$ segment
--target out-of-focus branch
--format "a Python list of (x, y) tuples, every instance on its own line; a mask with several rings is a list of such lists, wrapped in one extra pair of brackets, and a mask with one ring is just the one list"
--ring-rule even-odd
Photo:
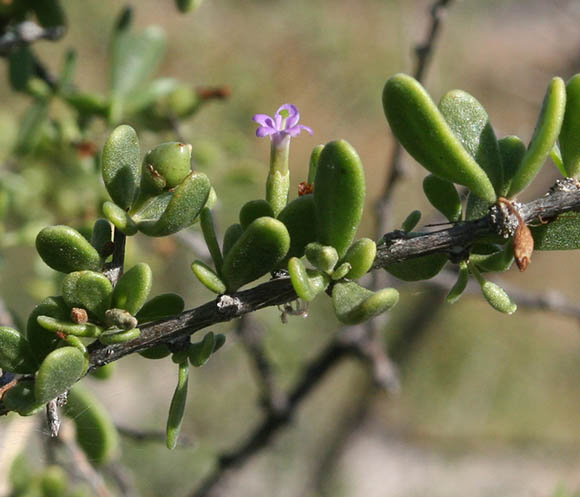
[(263, 345), (263, 331), (256, 322), (246, 315), (239, 319), (235, 330), (251, 361), (254, 369), (261, 392), (260, 397), (260, 402), (267, 412), (279, 412), (285, 409), (287, 402), (286, 395), (277, 387), (273, 367), (268, 357)]

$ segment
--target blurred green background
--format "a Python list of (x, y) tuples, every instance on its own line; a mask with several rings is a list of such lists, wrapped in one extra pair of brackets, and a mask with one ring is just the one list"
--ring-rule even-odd
[[(570, 495), (580, 487), (580, 336), (576, 320), (540, 310), (521, 308), (512, 316), (499, 315), (479, 296), (466, 296), (453, 306), (442, 304), (444, 293), (431, 286), (419, 283), (403, 285), (401, 303), (384, 326), (386, 342), (394, 342), (409, 316), (429, 314), (428, 324), (401, 360), (401, 392), (394, 396), (370, 389), (368, 374), (359, 362), (343, 361), (306, 401), (291, 424), (274, 443), (228, 480), (227, 495), (412, 497), (461, 495), (465, 497)], [(270, 144), (254, 137), (253, 113), (273, 113), (282, 103), (294, 103), (314, 133), (292, 141), (291, 162), (294, 185), (305, 179), (310, 151), (316, 144), (343, 137), (356, 147), (365, 165), (368, 186), (367, 211), (359, 236), (373, 236), (373, 207), (388, 172), (388, 159), (393, 145), (379, 100), (386, 78), (397, 72), (411, 72), (414, 65), (413, 46), (424, 39), (429, 22), (429, 0), (207, 0), (197, 12), (181, 16), (170, 1), (142, 0), (134, 5), (136, 27), (159, 24), (168, 35), (168, 52), (159, 74), (176, 77), (192, 85), (229, 85), (231, 98), (208, 106), (198, 116), (182, 124), (182, 136), (193, 144), (196, 166), (210, 175), (220, 199), (218, 221), (222, 229), (235, 220), (243, 200), (262, 197)], [(450, 5), (425, 85), (436, 100), (451, 88), (461, 88), (476, 96), (487, 109), (498, 136), (516, 134), (529, 141), (546, 86), (554, 74), (566, 79), (580, 71), (580, 3), (572, 0), (467, 0)], [(213, 330), (227, 333), (228, 343), (206, 366), (192, 372), (184, 434), (195, 440), (195, 447), (169, 451), (161, 444), (124, 441), (123, 458), (143, 495), (183, 495), (193, 490), (215, 462), (215, 456), (235, 446), (262, 419), (251, 365), (229, 324)], [(177, 375), (172, 362), (129, 358), (122, 360), (114, 378), (106, 383), (91, 382), (119, 425), (142, 429), (162, 429)], [(71, 27), (62, 41), (34, 45), (41, 58), (56, 71), (67, 48), (74, 47), (79, 55), (76, 83), (85, 90), (104, 90), (107, 86), (107, 46), (110, 29), (124, 2), (64, 0)], [(312, 304), (307, 321), (295, 316), (282, 326), (278, 310), (269, 308), (251, 317), (263, 329), (266, 347), (282, 386), (290, 386), (304, 366), (340, 327), (329, 311), (328, 298)], [(152, 265), (156, 279), (154, 291), (180, 291), (190, 309), (214, 297), (197, 283), (189, 268), (195, 254), (175, 237), (152, 241), (139, 236), (129, 249), (129, 263), (144, 260)], [(1, 296), (23, 318), (36, 302), (56, 288), (30, 246), (18, 245), (2, 251)], [(557, 290), (574, 302), (580, 291), (576, 253), (535, 253), (533, 263), (523, 275), (513, 269), (501, 277), (513, 287), (540, 293)], [(425, 171), (405, 155), (408, 173), (396, 189), (391, 216), (394, 229), (412, 209), (424, 210), (424, 220), (432, 217), (420, 186)], [(9, 90), (4, 65), (0, 75), (0, 158), (7, 164), (18, 121), (30, 100)], [(543, 194), (559, 174), (549, 163), (522, 200)], [(176, 137), (166, 132), (141, 134), (142, 150)], [(93, 135), (100, 149), (107, 132), (104, 126)], [(31, 451), (29, 459), (40, 466), (44, 458), (41, 451)], [(66, 114), (64, 106), (55, 104), (50, 112)], [(76, 203), (87, 193), (77, 189)], [(0, 431), (12, 421), (11, 416), (0, 425)]]

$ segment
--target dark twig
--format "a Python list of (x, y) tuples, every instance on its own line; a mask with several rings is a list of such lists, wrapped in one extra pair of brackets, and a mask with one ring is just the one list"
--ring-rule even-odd
[[(383, 267), (388, 263), (400, 261), (435, 253), (446, 253), (453, 256), (468, 250), (471, 245), (477, 241), (495, 234), (510, 222), (498, 218), (494, 219), (494, 213), (493, 209), (486, 216), (477, 220), (461, 222), (450, 228), (441, 230), (435, 232), (410, 235), (400, 231), (396, 231), (385, 235), (383, 242), (378, 246), (376, 259), (373, 268)], [(534, 222), (553, 220), (559, 215), (567, 212), (580, 210), (580, 190), (570, 191), (553, 191), (543, 197), (521, 205), (519, 211), (521, 216), (527, 224)]]
[(257, 377), (261, 392), (260, 402), (268, 412), (278, 412), (283, 410), (287, 403), (287, 398), (277, 387), (275, 380), (273, 368), (271, 363), (263, 346), (263, 331), (256, 322), (246, 315), (240, 318), (237, 323), (235, 330), (251, 360)]
[(65, 34), (65, 26), (57, 26), (44, 28), (31, 21), (26, 21), (9, 28), (5, 33), (0, 36), (0, 55), (5, 57), (12, 49), (22, 46), (31, 44), (37, 41), (44, 40), (55, 41), (60, 39)]

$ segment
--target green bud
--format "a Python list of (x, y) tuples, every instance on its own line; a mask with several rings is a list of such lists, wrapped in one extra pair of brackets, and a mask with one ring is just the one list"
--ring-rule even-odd
[(290, 237), (286, 228), (282, 222), (270, 217), (261, 217), (251, 223), (225, 256), (222, 271), (222, 276), (226, 283), (228, 291), (234, 291), (246, 284), (255, 280), (273, 270), (285, 256), (290, 246)]
[(201, 261), (195, 260), (191, 267), (194, 274), (203, 285), (211, 291), (217, 294), (223, 294), (226, 290), (226, 285), (222, 280), (211, 268)]
[(367, 273), (371, 268), (376, 256), (376, 244), (373, 240), (366, 238), (361, 238), (352, 244), (343, 258), (342, 261), (350, 264), (352, 269), (347, 273), (346, 277), (350, 279), (358, 279)]
[(186, 177), (175, 189), (166, 208), (158, 219), (154, 220), (140, 221), (138, 225), (140, 231), (149, 236), (166, 236), (177, 232), (192, 225), (197, 219), (208, 198), (211, 186), (209, 180), (205, 174), (197, 172), (193, 172)]
[(358, 155), (352, 146), (345, 141), (341, 140), (328, 143), (321, 152), (319, 159), (314, 188), (314, 199), (317, 224), (317, 241), (323, 244), (332, 246), (337, 250), (339, 257), (343, 256), (355, 237), (362, 215), (366, 192), (363, 166)]
[(334, 247), (323, 245), (317, 242), (310, 242), (305, 249), (305, 255), (309, 262), (316, 268), (327, 273), (332, 271), (338, 261), (338, 253)]
[(288, 269), (293, 287), (298, 296), (303, 300), (307, 302), (312, 301), (316, 296), (327, 288), (330, 280), (327, 274), (320, 271), (307, 269), (299, 258), (293, 257), (288, 261)]
[(130, 314), (135, 315), (140, 310), (145, 303), (151, 290), (152, 284), (152, 272), (148, 264), (144, 263), (138, 263), (122, 275), (114, 289), (112, 296), (112, 307), (127, 310)]
[(457, 221), (461, 219), (462, 209), (461, 201), (457, 190), (453, 184), (449, 181), (430, 174), (423, 179), (423, 190), (430, 203), (450, 221)]
[(119, 439), (117, 430), (106, 408), (87, 390), (80, 385), (76, 385), (69, 392), (67, 404), (64, 408), (65, 415), (71, 418), (76, 427), (76, 439), (78, 444), (83, 450), (91, 462), (98, 465), (108, 463), (116, 457), (119, 451)]
[(76, 307), (84, 309), (101, 320), (104, 320), (106, 310), (111, 308), (111, 300), (113, 292), (112, 284), (104, 274), (92, 271), (79, 271), (70, 273), (64, 278), (62, 285), (62, 295), (65, 302), (69, 307)]
[(123, 209), (131, 208), (137, 193), (137, 188), (141, 177), (140, 164), (140, 150), (138, 138), (134, 129), (127, 125), (122, 125), (115, 128), (105, 143), (102, 156), (102, 173), (104, 182), (108, 192), (114, 202)]
[(339, 282), (334, 285), (332, 292), (332, 297), (333, 305), (337, 318), (343, 323), (352, 325), (366, 321), (390, 309), (398, 302), (399, 296), (398, 292), (392, 288), (384, 289), (377, 292), (373, 292), (362, 287), (353, 282)]
[(182, 422), (187, 398), (189, 364), (187, 360), (179, 364), (178, 381), (171, 403), (168, 416), (166, 432), (166, 446), (172, 451), (176, 446)]
[(36, 239), (36, 248), (40, 256), (46, 264), (55, 270), (65, 273), (82, 270), (99, 270), (101, 266), (101, 259), (99, 254), (93, 246), (77, 231), (67, 226), (61, 225), (57, 225), (44, 228), (38, 235)]
[(48, 354), (42, 363), (38, 371), (35, 384), (35, 397), (38, 402), (47, 403), (68, 390), (71, 386), (75, 384), (86, 371), (88, 364), (87, 358), (77, 348), (73, 347), (67, 346), (55, 350)]
[(383, 91), (383, 103), (384, 111), (393, 133), (406, 150), (424, 167), (437, 176), (468, 187), (474, 193), (490, 202), (496, 201), (496, 194), (492, 184), (486, 173), (466, 150), (428, 94), (418, 81), (406, 74), (398, 74), (388, 79)]
[(331, 280), (336, 281), (343, 279), (349, 273), (352, 268), (352, 266), (347, 262), (343, 262), (335, 269), (331, 275)]
[(266, 216), (271, 217), (275, 217), (270, 203), (262, 199), (248, 201), (241, 208), (239, 215), (240, 224), (244, 230), (257, 218)]
[(560, 147), (563, 164), (567, 176), (572, 177), (577, 177), (580, 172), (580, 141), (578, 138), (578, 131), (580, 128), (580, 73), (570, 79), (566, 86), (566, 101), (565, 112), (559, 137)]
[(144, 323), (174, 316), (182, 312), (184, 308), (184, 301), (182, 297), (173, 293), (166, 293), (156, 296), (144, 304), (140, 311), (135, 316), (138, 320), (139, 323)]
[(18, 331), (12, 328), (4, 326), (0, 326), (0, 368), (4, 371), (8, 371), (14, 373), (20, 373), (24, 374), (34, 372), (37, 368), (36, 360), (27, 339)]
[(165, 188), (170, 189), (175, 187), (182, 183), (187, 176), (191, 173), (191, 161), (192, 145), (175, 142), (167, 142), (159, 145), (147, 153), (143, 162), (142, 179), (141, 186), (144, 191), (154, 194), (160, 193)]
[(559, 135), (565, 111), (566, 101), (566, 89), (564, 81), (558, 77), (554, 77), (548, 87), (531, 141), (518, 169), (511, 182), (508, 197), (513, 197), (526, 188), (535, 177), (540, 170), (550, 153)]

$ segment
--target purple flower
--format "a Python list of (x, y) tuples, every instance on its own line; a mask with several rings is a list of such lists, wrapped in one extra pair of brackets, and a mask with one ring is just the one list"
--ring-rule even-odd
[(260, 125), (256, 131), (256, 136), (261, 137), (270, 136), (273, 143), (277, 146), (281, 145), (285, 141), (286, 137), (293, 137), (298, 136), (303, 129), (312, 135), (313, 131), (310, 127), (298, 124), (300, 117), (297, 107), (291, 104), (284, 104), (278, 109), (273, 117), (265, 114), (257, 114), (253, 116), (253, 120)]

